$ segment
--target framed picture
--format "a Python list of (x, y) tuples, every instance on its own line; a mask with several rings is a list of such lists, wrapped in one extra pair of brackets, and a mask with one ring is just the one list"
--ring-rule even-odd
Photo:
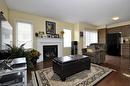
[(46, 34), (56, 34), (56, 23), (54, 22), (46, 21)]
[(80, 32), (80, 37), (83, 37), (83, 32)]

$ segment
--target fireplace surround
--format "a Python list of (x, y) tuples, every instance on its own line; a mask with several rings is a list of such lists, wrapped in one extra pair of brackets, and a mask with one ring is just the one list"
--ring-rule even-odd
[(46, 46), (55, 46), (53, 45), (57, 46), (57, 57), (63, 57), (63, 39), (59, 38), (37, 38), (37, 49), (41, 54), (38, 60), (38, 62), (45, 61), (45, 58), (43, 54), (44, 54), (43, 51), (44, 53), (43, 47)]

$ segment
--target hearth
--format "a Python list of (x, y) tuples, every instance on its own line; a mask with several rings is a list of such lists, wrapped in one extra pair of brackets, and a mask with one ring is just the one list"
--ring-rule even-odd
[(58, 46), (56, 45), (44, 45), (43, 48), (43, 59), (45, 60), (54, 59), (52, 58), (58, 57)]

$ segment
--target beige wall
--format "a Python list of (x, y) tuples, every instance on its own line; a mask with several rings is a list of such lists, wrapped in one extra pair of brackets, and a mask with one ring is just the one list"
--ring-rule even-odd
[(87, 47), (86, 46), (85, 43), (86, 45), (85, 37), (85, 33), (83, 37), (82, 36), (81, 38), (79, 33), (81, 32), (85, 32), (87, 30), (97, 30), (97, 26), (85, 23), (82, 23), (80, 22), (75, 24), (74, 35), (74, 40), (77, 41), (78, 41), (78, 53), (81, 54), (82, 54), (81, 48), (82, 49), (83, 47)]
[[(35, 32), (42, 31), (46, 32), (45, 29), (45, 21), (51, 21), (56, 22), (56, 29), (57, 33), (58, 33), (64, 29), (71, 29), (72, 31), (72, 40), (75, 40), (79, 42), (78, 45), (79, 49), (79, 53), (81, 54), (81, 50), (84, 46), (84, 41), (86, 40), (82, 39), (84, 38), (79, 36), (80, 31), (85, 31), (87, 29), (95, 29), (95, 26), (93, 25), (82, 23), (77, 23), (75, 24), (64, 22), (59, 21), (52, 19), (44, 17), (31, 14), (23, 12), (13, 10), (9, 10), (4, 0), (0, 0), (0, 11), (3, 11), (4, 12), (4, 16), (8, 19), (12, 26), (14, 31), (13, 32), (13, 38), (14, 36), (13, 41), (15, 45), (16, 43), (16, 22), (19, 21), (27, 22), (32, 23), (33, 27), (33, 47), (36, 48), (36, 37), (34, 35)], [(71, 48), (64, 48), (64, 55), (70, 55), (71, 53)]]
[[(33, 43), (34, 48), (36, 48), (36, 36), (35, 38), (34, 33), (40, 31), (44, 31), (45, 33), (45, 21), (51, 21), (56, 22), (56, 32), (58, 33), (64, 29), (66, 28), (67, 29), (71, 29), (72, 31), (72, 41), (74, 39), (74, 35), (73, 32), (74, 28), (74, 24), (63, 22), (62, 22), (55, 20), (43, 17), (30, 14), (22, 12), (11, 10), (9, 10), (9, 20), (14, 29), (13, 33), (14, 35), (14, 44), (16, 44), (16, 37), (15, 39), (16, 35), (16, 22), (19, 21), (29, 22), (32, 23), (34, 31), (33, 29), (33, 40), (34, 38)], [(70, 55), (71, 48), (64, 48), (64, 55)]]
[(6, 17), (7, 20), (8, 18), (8, 8), (5, 2), (5, 0), (0, 0), (0, 11), (2, 11), (3, 12), (5, 17)]

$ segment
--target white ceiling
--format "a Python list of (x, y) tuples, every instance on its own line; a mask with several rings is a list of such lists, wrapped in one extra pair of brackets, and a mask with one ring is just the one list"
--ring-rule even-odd
[[(44, 16), (52, 18), (63, 21), (74, 22), (83, 22), (90, 23), (96, 25), (101, 25), (110, 24), (114, 23), (127, 21), (130, 20), (130, 0), (6, 0), (6, 2), (9, 8), (12, 9), (26, 12), (35, 14), (36, 15)], [(117, 21), (113, 21), (111, 18), (114, 16), (118, 16), (121, 18)]]

